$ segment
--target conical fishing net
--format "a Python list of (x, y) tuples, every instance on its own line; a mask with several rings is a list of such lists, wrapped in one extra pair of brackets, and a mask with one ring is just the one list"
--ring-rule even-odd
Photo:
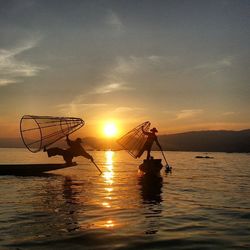
[(135, 128), (130, 131), (119, 139), (117, 141), (124, 149), (128, 151), (129, 154), (135, 158), (139, 158), (142, 155), (143, 151), (142, 151), (144, 146), (147, 139), (147, 136), (143, 133), (142, 129), (142, 127), (145, 132), (149, 132), (148, 131), (150, 127), (150, 122), (148, 121), (141, 124)]
[(79, 129), (84, 125), (84, 121), (80, 118), (68, 117), (61, 117), (43, 116), (39, 116), (25, 115), (21, 118), (20, 125), (20, 131), (22, 139), (25, 145), (30, 151), (35, 153), (39, 151), (45, 147), (50, 145), (64, 137), (74, 132)]

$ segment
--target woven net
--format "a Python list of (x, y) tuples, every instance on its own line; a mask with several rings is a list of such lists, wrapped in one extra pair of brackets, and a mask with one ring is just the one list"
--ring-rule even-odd
[(116, 141), (126, 150), (127, 150), (130, 155), (135, 158), (139, 158), (142, 154), (143, 152), (143, 148), (147, 139), (147, 136), (143, 133), (142, 128), (147, 133), (150, 127), (150, 122), (148, 121), (139, 125), (135, 128), (130, 131), (119, 139)]
[(29, 151), (34, 152), (34, 153), (39, 151), (45, 147), (50, 145), (61, 139), (66, 136), (74, 132), (80, 128), (84, 125), (84, 121), (80, 118), (68, 117), (63, 117), (41, 116), (25, 115), (21, 118), (20, 125), (20, 131), (23, 142)]

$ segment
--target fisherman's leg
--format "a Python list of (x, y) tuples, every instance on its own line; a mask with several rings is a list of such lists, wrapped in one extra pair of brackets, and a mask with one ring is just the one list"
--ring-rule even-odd
[(147, 149), (147, 160), (151, 159), (150, 158), (150, 149)]
[(53, 147), (55, 148), (50, 148), (46, 150), (46, 151), (48, 155), (48, 157), (59, 155), (63, 155), (63, 154), (65, 150), (62, 149), (57, 147)]
[(147, 148), (147, 159), (148, 161), (151, 157), (150, 154), (152, 146), (153, 145), (149, 145)]
[(72, 164), (72, 162), (73, 156), (71, 152), (67, 150), (62, 150), (64, 151), (62, 155), (64, 160), (65, 160), (66, 164)]

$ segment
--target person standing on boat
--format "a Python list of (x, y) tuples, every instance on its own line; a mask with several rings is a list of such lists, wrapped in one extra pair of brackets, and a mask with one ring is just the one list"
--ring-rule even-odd
[(156, 143), (160, 149), (161, 150), (162, 150), (161, 146), (159, 142), (156, 134), (158, 131), (155, 127), (150, 130), (150, 132), (146, 132), (143, 128), (142, 126), (142, 131), (147, 137), (147, 139), (139, 155), (139, 157), (144, 153), (142, 152), (147, 151), (147, 159), (148, 161), (151, 157), (150, 154), (152, 147), (153, 143), (156, 142)]
[(63, 156), (64, 159), (67, 164), (72, 164), (72, 161), (73, 157), (82, 156), (86, 158), (91, 160), (92, 162), (94, 161), (92, 156), (88, 153), (85, 150), (82, 146), (81, 144), (82, 142), (81, 138), (77, 138), (76, 140), (70, 140), (68, 136), (67, 135), (66, 141), (69, 147), (67, 150), (56, 147), (47, 149), (45, 148), (44, 147), (44, 151), (46, 151), (48, 155), (48, 157), (59, 155)]

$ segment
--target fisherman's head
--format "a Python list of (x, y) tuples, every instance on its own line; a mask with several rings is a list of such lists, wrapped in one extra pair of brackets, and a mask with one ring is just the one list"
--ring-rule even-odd
[(155, 127), (149, 130), (153, 133), (157, 133), (158, 131)]
[(76, 141), (76, 142), (81, 143), (82, 143), (82, 139), (81, 138), (77, 138)]

